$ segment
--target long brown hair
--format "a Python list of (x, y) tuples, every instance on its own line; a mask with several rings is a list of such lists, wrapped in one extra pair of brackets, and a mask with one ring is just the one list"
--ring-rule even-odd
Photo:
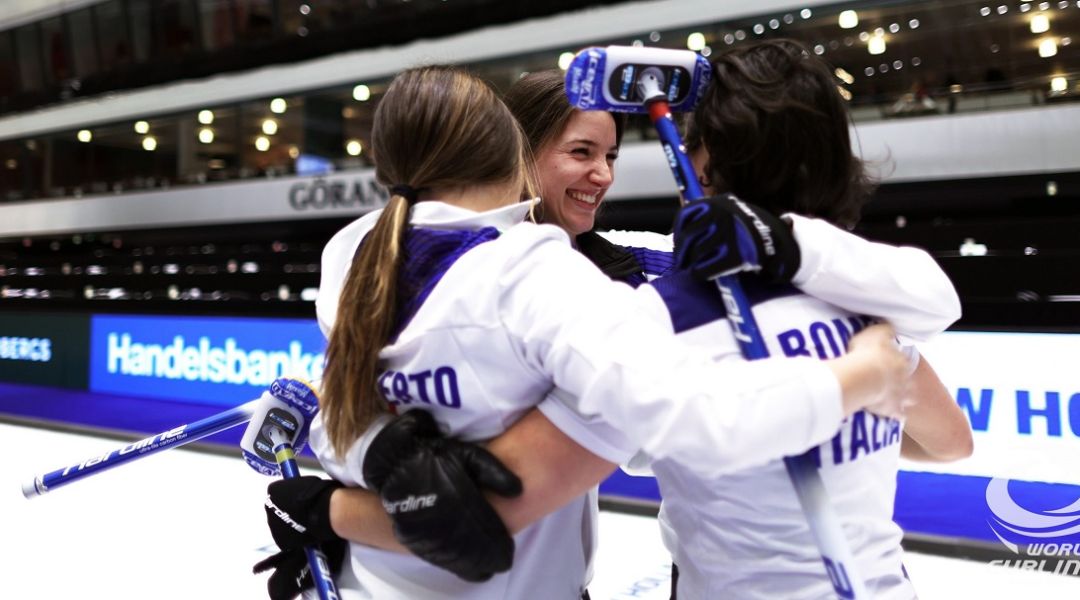
[(854, 226), (874, 186), (860, 159), (853, 154), (849, 130), (850, 118), (831, 67), (798, 42), (790, 40), (768, 40), (729, 51), (713, 59), (713, 80), (692, 116), (686, 142), (691, 151), (701, 144), (710, 153), (706, 177), (717, 192), (729, 192), (776, 213), (792, 212), (819, 217), (841, 225)]
[[(405, 185), (414, 190), (460, 188), (478, 185), (517, 182), (525, 192), (532, 192), (531, 158), (519, 126), (505, 105), (484, 82), (457, 67), (427, 66), (408, 70), (395, 77), (375, 112), (371, 145), (376, 165), (376, 180), (389, 187)], [(343, 457), (352, 441), (380, 414), (388, 410), (377, 389), (377, 378), (381, 369), (379, 352), (388, 343), (396, 325), (397, 281), (409, 211), (409, 200), (394, 193), (355, 258), (342, 288), (336, 319), (330, 335), (320, 403), (329, 438), (336, 452)]]

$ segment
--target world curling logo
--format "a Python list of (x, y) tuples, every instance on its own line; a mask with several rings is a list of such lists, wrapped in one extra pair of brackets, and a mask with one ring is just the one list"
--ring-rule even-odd
[(1008, 479), (994, 478), (989, 483), (986, 490), (986, 502), (991, 514), (988, 524), (999, 541), (1020, 557), (1015, 559), (1001, 559), (990, 561), (995, 565), (1023, 570), (1040, 570), (1069, 575), (1080, 575), (1080, 498), (1060, 508), (1033, 510), (1022, 506), (1010, 495)]

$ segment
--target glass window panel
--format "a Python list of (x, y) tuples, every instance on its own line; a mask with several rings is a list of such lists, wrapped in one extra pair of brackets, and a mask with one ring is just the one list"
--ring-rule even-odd
[(208, 124), (199, 122), (196, 113), (185, 116), (181, 121), (179, 127), (179, 181), (186, 184), (198, 184), (210, 181), (220, 181), (234, 179), (238, 176), (238, 109), (234, 107), (219, 107), (210, 109), (213, 116), (212, 122)]
[(24, 199), (32, 199), (46, 196), (45, 173), (45, 145), (41, 139), (27, 139), (19, 141), (17, 149), (18, 155), (15, 159), (15, 164), (18, 171), (20, 196)]
[(45, 63), (45, 82), (53, 84), (61, 83), (71, 78), (73, 74), (70, 64), (71, 60), (62, 20), (60, 16), (40, 21), (40, 31), (42, 47), (42, 53)]
[(235, 44), (233, 3), (228, 0), (198, 0), (199, 19), (203, 48), (208, 51), (219, 50)]
[(235, 25), (238, 41), (250, 44), (259, 44), (268, 42), (276, 36), (276, 23), (274, 9), (274, 2), (270, 0), (236, 0), (235, 5)]
[(129, 64), (132, 60), (132, 49), (129, 34), (128, 24), (124, 19), (123, 7), (120, 0), (111, 0), (92, 7), (96, 19), (99, 48), (103, 70), (108, 70), (120, 65)]
[(16, 140), (0, 141), (0, 201), (16, 201), (24, 199), (22, 167), (22, 143)]
[(28, 24), (15, 30), (16, 48), (21, 88), (24, 91), (38, 91), (42, 89), (44, 84), (41, 62), (41, 56), (38, 31), (36, 24)]
[(17, 91), (18, 73), (18, 66), (14, 56), (14, 45), (13, 33), (10, 31), (4, 31), (0, 33), (0, 108), (4, 108), (8, 100), (8, 97), (12, 95)]
[(134, 62), (145, 62), (149, 60), (153, 52), (152, 39), (152, 0), (129, 0), (127, 5), (129, 20), (129, 29), (133, 54)]
[(71, 40), (72, 56), (72, 66), (74, 70), (74, 75), (80, 78), (85, 78), (97, 72), (99, 68), (98, 54), (92, 10), (88, 8), (69, 13), (66, 17)]
[(171, 186), (176, 180), (178, 161), (178, 131), (177, 118), (144, 119), (149, 123), (149, 131), (145, 134), (139, 134), (134, 130), (132, 121), (97, 128), (93, 130), (95, 168), (90, 186), (96, 190), (104, 182), (110, 191), (116, 192), (153, 190)]
[(200, 41), (196, 33), (195, 11), (193, 5), (186, 0), (159, 0), (156, 4), (156, 13), (155, 17), (158, 48), (161, 56), (167, 59), (176, 59), (188, 54), (199, 48)]
[(287, 97), (285, 112), (272, 112), (270, 99), (243, 104), (239, 131), (240, 177), (274, 176), (294, 172), (294, 163), (303, 151), (306, 132), (305, 122), (307, 102), (297, 98)]

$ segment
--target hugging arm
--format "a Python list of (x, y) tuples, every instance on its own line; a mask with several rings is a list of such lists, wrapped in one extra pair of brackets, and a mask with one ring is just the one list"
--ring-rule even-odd
[(910, 460), (929, 462), (947, 462), (969, 457), (973, 451), (972, 431), (966, 417), (928, 362), (921, 357), (912, 377), (912, 393), (915, 403), (908, 408), (901, 448), (901, 455)]
[[(514, 545), (511, 535), (584, 494), (615, 469), (615, 464), (590, 452), (559, 430), (541, 411), (534, 409), (490, 443), (490, 452), (480, 445), (443, 437), (428, 413), (414, 410), (379, 425), (354, 444), (347, 457), (361, 465), (330, 465), (331, 474), (344, 475), (337, 467), (363, 471), (365, 483), (378, 492), (358, 487), (343, 487), (309, 477), (304, 485), (274, 483), (269, 498), (291, 509), (290, 518), (321, 532), (319, 541), (296, 535), (291, 527), (283, 527), (278, 516), (268, 508), (267, 515), (277, 544), (288, 553), (297, 554), (303, 545), (342, 539), (390, 551), (414, 554), (469, 581), (483, 581), (512, 567)], [(303, 560), (268, 565), (278, 569), (303, 568)], [(275, 579), (292, 581), (292, 573)]]
[(834, 305), (856, 313), (883, 318), (893, 325), (901, 339), (912, 341), (925, 341), (944, 330), (961, 316), (960, 302), (952, 283), (930, 255), (920, 249), (870, 242), (821, 220), (790, 214), (784, 216), (791, 221), (801, 254), (801, 264), (791, 283), (806, 293)]

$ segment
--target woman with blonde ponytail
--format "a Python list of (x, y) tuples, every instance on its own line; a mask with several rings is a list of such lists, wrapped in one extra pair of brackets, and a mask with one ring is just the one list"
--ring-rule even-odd
[[(526, 222), (536, 201), (524, 200), (534, 188), (526, 142), (512, 114), (481, 80), (454, 67), (432, 66), (407, 70), (392, 81), (376, 112), (371, 140), (378, 180), (393, 192), (387, 208), (360, 218), (335, 235), (325, 248), (317, 314), (329, 341), (320, 412), (312, 426), (310, 443), (328, 473), (339, 483), (291, 480), (271, 487), (268, 513), (278, 546), (293, 553), (305, 544), (352, 540), (339, 580), (343, 598), (579, 599), (591, 575), (592, 505), (585, 492), (604, 474), (639, 451), (685, 463), (705, 478), (774, 459), (829, 439), (846, 415), (868, 405), (885, 414), (898, 414), (907, 362), (895, 347), (891, 328), (876, 326), (853, 338), (851, 353), (835, 360), (791, 359), (719, 364), (677, 342), (669, 324), (649, 318), (656, 291), (613, 282), (571, 247), (567, 234), (556, 226)], [(431, 492), (397, 497), (378, 468), (393, 461), (399, 447), (379, 439), (409, 417), (423, 444), (438, 460), (421, 464)], [(475, 445), (455, 446), (440, 431), (472, 443), (494, 439), (516, 424), (543, 424), (511, 445), (492, 442), (491, 451), (521, 478), (520, 482)], [(507, 497), (489, 497), (495, 509), (460, 482), (478, 474), (480, 484)], [(279, 535), (272, 522), (281, 511), (308, 536)], [(394, 537), (422, 558), (402, 552)], [(690, 266), (695, 266), (696, 249), (687, 250)], [(473, 541), (448, 547), (445, 539)], [(384, 509), (395, 517), (393, 535)], [(380, 499), (359, 487), (380, 491)]]

